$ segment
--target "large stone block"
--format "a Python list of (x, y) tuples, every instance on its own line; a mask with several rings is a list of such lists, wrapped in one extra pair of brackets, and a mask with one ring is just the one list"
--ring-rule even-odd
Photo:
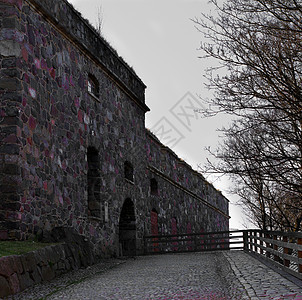
[(40, 283), (42, 281), (40, 268), (39, 267), (35, 265), (34, 269), (33, 270), (30, 274), (30, 276), (34, 282), (36, 284)]
[(19, 278), (20, 288), (21, 291), (25, 289), (34, 285), (36, 283), (33, 280), (30, 276), (29, 272), (26, 272), (22, 274), (19, 274)]
[(11, 290), (8, 282), (6, 278), (2, 276), (0, 276), (0, 298), (4, 298), (9, 295), (11, 294)]
[(13, 261), (10, 256), (5, 256), (0, 258), (0, 275), (2, 275), (6, 277), (8, 277), (13, 274), (14, 271), (12, 261), (13, 263)]
[(9, 278), (9, 283), (12, 294), (15, 294), (21, 291), (20, 283), (17, 273), (12, 274)]
[(43, 281), (49, 281), (55, 277), (55, 273), (53, 268), (49, 265), (45, 265), (41, 267), (41, 277)]
[(21, 52), (21, 49), (20, 44), (13, 40), (4, 40), (0, 41), (0, 55), (7, 57), (10, 56), (16, 56), (16, 57), (20, 56)]
[(20, 150), (20, 146), (16, 144), (3, 144), (5, 145), (0, 145), (0, 153), (6, 154), (15, 155), (19, 154)]
[(0, 240), (7, 240), (8, 238), (8, 230), (1, 230), (0, 228)]
[(36, 252), (30, 252), (21, 256), (21, 261), (25, 272), (33, 272), (36, 268), (37, 263), (36, 258)]
[(14, 271), (15, 272), (18, 274), (21, 274), (23, 271), (23, 266), (21, 260), (21, 256), (17, 255), (11, 255), (13, 256), (9, 256), (11, 260), (11, 264)]

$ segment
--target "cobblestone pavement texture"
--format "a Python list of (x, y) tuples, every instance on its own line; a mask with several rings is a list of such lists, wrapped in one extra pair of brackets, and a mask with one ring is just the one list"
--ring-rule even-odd
[(293, 280), (291, 281), (287, 279), (269, 267), (250, 255), (242, 251), (230, 251), (224, 253), (228, 260), (236, 276), (246, 290), (251, 300), (252, 299), (298, 299), (302, 300), (302, 282), (298, 279), (292, 277), (293, 276), (287, 276)]
[(173, 299), (241, 299), (246, 294), (239, 281), (235, 276), (230, 266), (221, 252), (211, 253), (173, 254), (139, 257), (104, 273), (99, 275), (75, 286), (70, 287), (64, 291), (52, 295), (49, 299), (125, 299), (129, 300)]
[(156, 300), (181, 299), (185, 300), (196, 299), (215, 299), (219, 300), (236, 299), (302, 299), (302, 284), (286, 279), (279, 274), (249, 255), (241, 251), (232, 251), (230, 252), (215, 252), (180, 254), (171, 254), (139, 257), (125, 261), (117, 260), (112, 260), (101, 263), (90, 268), (67, 274), (47, 284), (37, 286), (10, 299), (87, 299)]

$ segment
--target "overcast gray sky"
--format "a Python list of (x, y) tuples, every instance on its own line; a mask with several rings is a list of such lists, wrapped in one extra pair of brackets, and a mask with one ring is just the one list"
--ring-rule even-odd
[[(228, 123), (228, 119), (221, 116), (209, 119), (201, 119), (199, 114), (193, 109), (201, 109), (201, 104), (198, 96), (205, 97), (211, 97), (209, 91), (205, 88), (203, 76), (206, 68), (214, 62), (210, 60), (204, 60), (197, 58), (201, 54), (198, 50), (202, 36), (194, 27), (194, 23), (189, 19), (200, 16), (200, 12), (211, 11), (207, 0), (69, 0), (79, 12), (94, 25), (97, 24), (99, 8), (102, 12), (102, 31), (104, 36), (129, 65), (133, 67), (137, 74), (147, 86), (146, 95), (146, 102), (151, 110), (146, 116), (146, 127), (150, 129), (180, 157), (196, 169), (199, 164), (203, 164), (209, 156), (205, 149), (208, 145), (214, 150), (220, 137), (217, 129)], [(233, 205), (236, 198), (226, 193), (229, 183), (226, 179), (213, 181), (214, 186), (221, 191), (231, 201), (230, 210), (230, 228), (243, 228), (244, 218), (239, 207)]]

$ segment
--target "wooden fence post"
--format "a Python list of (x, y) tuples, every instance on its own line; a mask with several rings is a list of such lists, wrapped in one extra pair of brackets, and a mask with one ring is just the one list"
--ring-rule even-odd
[[(284, 266), (289, 267), (290, 265), (290, 260), (288, 260), (284, 258), (283, 261)], [(285, 254), (289, 254), (289, 249), (286, 247), (283, 248), (283, 253)], [(288, 242), (288, 238), (287, 236), (283, 236), (283, 242), (287, 243)]]
[(254, 231), (254, 239), (253, 237), (254, 243), (254, 252), (257, 253), (258, 252), (257, 247), (257, 231)]
[[(274, 255), (274, 261), (279, 261), (279, 256), (275, 254)], [(278, 246), (274, 244), (273, 245), (273, 249), (276, 251), (278, 251)], [(277, 241), (277, 235), (274, 235), (273, 237), (274, 238), (272, 239)]]
[[(297, 243), (298, 245), (302, 245), (302, 238), (298, 238)], [(298, 258), (302, 258), (302, 251), (298, 251)], [(299, 264), (299, 273), (302, 273), (302, 264)]]
[[(260, 230), (259, 235), (259, 237), (262, 238), (264, 237), (262, 232)], [(260, 253), (262, 256), (264, 252), (262, 248), (260, 247)], [(260, 238), (260, 246), (262, 246), (263, 246), (263, 242)]]
[[(271, 246), (269, 242), (265, 241), (266, 247), (266, 257), (270, 258), (271, 254), (269, 250), (267, 249), (271, 248)], [(266, 239), (270, 239), (270, 235), (267, 233), (266, 232), (265, 237)]]
[(243, 232), (243, 247), (244, 251), (248, 251), (248, 233), (245, 229)]

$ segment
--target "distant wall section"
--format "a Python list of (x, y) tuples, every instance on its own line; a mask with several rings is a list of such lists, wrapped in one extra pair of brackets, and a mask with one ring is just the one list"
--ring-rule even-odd
[[(157, 212), (158, 216), (158, 230), (159, 234), (168, 234), (202, 232), (229, 230), (229, 221), (228, 200), (218, 191), (213, 186), (207, 182), (201, 174), (195, 171), (186, 163), (177, 157), (174, 152), (167, 147), (163, 146), (155, 136), (147, 130), (146, 132), (147, 136), (146, 151), (148, 167), (147, 168), (147, 177), (150, 183), (149, 199), (150, 219), (149, 225), (151, 222), (151, 211)], [(157, 187), (152, 189), (152, 182)], [(151, 226), (148, 233), (152, 233)]]

